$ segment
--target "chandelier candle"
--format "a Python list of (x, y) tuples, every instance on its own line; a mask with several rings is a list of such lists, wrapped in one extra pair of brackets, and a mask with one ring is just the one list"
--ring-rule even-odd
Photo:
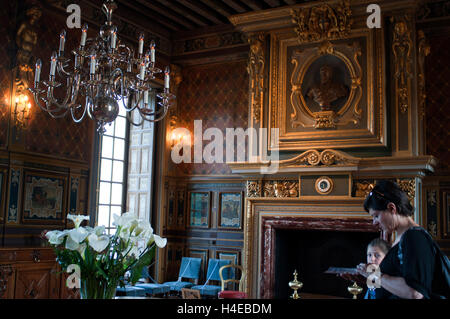
[(37, 84), (40, 80), (40, 75), (41, 71), (42, 63), (40, 59), (38, 59), (35, 65), (36, 69), (35, 70), (35, 76), (34, 85), (36, 86)]
[[(137, 39), (137, 48), (131, 48), (124, 44), (117, 33), (117, 26), (113, 24), (112, 15), (117, 6), (114, 0), (105, 0), (102, 7), (106, 20), (95, 37), (88, 37), (88, 27), (85, 23), (81, 30), (81, 39), (79, 47), (72, 50), (65, 50), (66, 30), (62, 31), (59, 37), (59, 51), (54, 52), (51, 58), (50, 73), (49, 81), (40, 81), (41, 65), (36, 64), (34, 88), (28, 88), (32, 93), (37, 106), (54, 118), (61, 118), (69, 113), (75, 123), (80, 123), (86, 115), (96, 123), (99, 134), (106, 132), (105, 125), (110, 124), (117, 118), (121, 108), (125, 109), (128, 121), (134, 125), (139, 126), (145, 121), (155, 122), (164, 118), (175, 97), (169, 90), (169, 68), (164, 73), (164, 87), (159, 86), (155, 80), (157, 74), (163, 75), (163, 71), (155, 66), (155, 41), (151, 41), (149, 49), (144, 56), (144, 33), (142, 32)], [(130, 113), (135, 110), (141, 115), (137, 121)], [(54, 94), (55, 88), (65, 94)], [(64, 51), (68, 52), (64, 58)]]
[(82, 28), (82, 32), (80, 46), (82, 48), (84, 48), (86, 42), (88, 26), (87, 24), (84, 24)]
[(65, 44), (66, 32), (65, 30), (62, 30), (60, 34), (60, 38), (59, 51), (59, 56), (63, 56), (64, 54), (64, 48)]

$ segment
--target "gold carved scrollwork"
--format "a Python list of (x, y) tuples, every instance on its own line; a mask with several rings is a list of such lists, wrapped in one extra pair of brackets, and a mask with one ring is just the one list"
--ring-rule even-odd
[[(306, 127), (312, 127), (318, 129), (333, 129), (340, 125), (346, 125), (352, 122), (355, 126), (359, 124), (362, 117), (362, 110), (360, 106), (360, 102), (362, 97), (362, 78), (363, 74), (359, 59), (362, 53), (359, 43), (355, 42), (348, 44), (337, 44), (335, 45), (328, 41), (324, 41), (319, 47), (313, 47), (302, 50), (297, 50), (292, 54), (291, 61), (294, 67), (290, 81), (291, 87), (291, 92), (290, 100), (294, 111), (290, 115), (291, 126), (294, 128), (299, 126)], [(343, 62), (350, 75), (349, 82), (350, 89), (346, 96), (346, 101), (343, 106), (338, 109), (333, 109), (329, 107), (322, 108), (320, 111), (313, 111), (308, 104), (304, 92), (313, 92), (314, 88), (303, 88), (306, 73), (313, 63), (325, 55), (333, 56)], [(341, 87), (343, 83), (330, 83), (330, 90), (337, 89), (337, 87)], [(332, 96), (328, 90), (320, 94)], [(333, 72), (330, 66), (330, 75)]]
[(397, 183), (401, 189), (405, 192), (409, 199), (409, 200), (412, 205), (414, 204), (415, 192), (416, 186), (415, 179), (397, 179)]
[(291, 15), (292, 21), (296, 26), (294, 29), (298, 37), (299, 43), (318, 41), (326, 39), (333, 39), (345, 37), (347, 36), (351, 28), (353, 21), (351, 17), (350, 1), (344, 0), (333, 6), (327, 4), (323, 4), (307, 8), (296, 10), (291, 10)]
[(354, 164), (358, 163), (358, 159), (350, 156), (341, 152), (334, 150), (325, 150), (321, 152), (314, 150), (310, 150), (301, 154), (297, 157), (292, 160), (295, 164), (301, 164), (311, 166), (319, 166), (321, 165), (326, 166), (339, 165)]
[(248, 38), (250, 46), (250, 53), (247, 68), (250, 78), (250, 87), (251, 97), (250, 101), (252, 118), (258, 123), (261, 119), (261, 110), (263, 103), (264, 78), (265, 58), (265, 46), (264, 41), (265, 35), (260, 33), (252, 35)]
[(247, 181), (246, 186), (246, 196), (250, 198), (251, 197), (261, 197), (261, 182), (259, 181)]
[(419, 108), (419, 115), (423, 118), (425, 115), (426, 89), (425, 91), (425, 57), (430, 54), (430, 46), (426, 39), (423, 31), (419, 29), (418, 34), (418, 86)]
[(411, 37), (411, 32), (408, 25), (410, 19), (407, 15), (402, 17), (391, 17), (391, 21), (394, 26), (392, 50), (394, 55), (395, 73), (397, 104), (401, 111), (403, 113), (407, 112), (409, 106), (410, 94), (410, 79), (412, 76), (411, 69), (412, 71), (411, 53), (413, 45)]
[(264, 197), (274, 197), (279, 198), (294, 197), (298, 197), (299, 191), (299, 185), (298, 181), (265, 181), (263, 189), (264, 189)]
[(370, 193), (374, 186), (374, 183), (372, 183), (367, 181), (364, 181), (360, 182), (356, 182), (355, 185), (356, 188), (355, 193), (355, 197), (365, 197)]

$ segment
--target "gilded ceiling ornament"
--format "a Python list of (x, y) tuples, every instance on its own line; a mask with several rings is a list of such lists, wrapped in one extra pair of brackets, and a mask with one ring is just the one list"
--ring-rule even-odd
[(252, 110), (251, 112), (252, 116), (257, 123), (261, 120), (261, 108), (263, 104), (264, 77), (265, 59), (265, 55), (264, 34), (260, 33), (252, 35), (248, 38), (250, 45), (250, 52), (247, 70), (249, 74), (250, 78), (250, 85), (251, 97), (250, 101)]
[(292, 21), (296, 26), (294, 29), (297, 34), (300, 43), (318, 41), (326, 39), (334, 39), (346, 37), (350, 31), (353, 21), (351, 18), (350, 0), (344, 0), (332, 6), (327, 4), (323, 4), (307, 8), (296, 10), (291, 10), (291, 15)]
[(394, 75), (396, 82), (397, 98), (398, 98), (397, 102), (402, 113), (407, 112), (409, 105), (409, 80), (412, 76), (411, 69), (412, 69), (411, 54), (413, 44), (411, 38), (411, 32), (408, 26), (409, 16), (405, 16), (403, 17), (391, 17), (391, 21), (394, 25), (393, 41), (392, 48), (394, 56), (395, 73)]

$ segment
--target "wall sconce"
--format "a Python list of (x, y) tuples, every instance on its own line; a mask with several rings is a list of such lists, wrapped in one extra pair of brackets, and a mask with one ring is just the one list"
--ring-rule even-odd
[(22, 129), (26, 129), (28, 122), (30, 118), (31, 107), (31, 103), (29, 101), (28, 96), (24, 94), (20, 94), (19, 96), (16, 96), (15, 100), (14, 113), (13, 111), (14, 117), (14, 123), (16, 127)]
[(190, 147), (191, 141), (191, 135), (189, 130), (185, 128), (178, 128), (174, 130), (173, 130), (170, 135), (170, 141), (172, 149), (176, 144), (189, 145)]

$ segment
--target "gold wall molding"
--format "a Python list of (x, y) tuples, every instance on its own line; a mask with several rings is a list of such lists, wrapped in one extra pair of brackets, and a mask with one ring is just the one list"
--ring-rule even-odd
[(416, 189), (416, 184), (415, 179), (397, 179), (396, 181), (399, 186), (407, 195), (411, 204), (414, 206), (415, 193)]
[(355, 189), (356, 187), (355, 193), (355, 197), (367, 197), (367, 196), (371, 191), (374, 187), (376, 185), (372, 182), (368, 181), (358, 181), (356, 182), (355, 183)]
[(247, 181), (246, 184), (246, 197), (251, 198), (257, 197), (261, 197), (262, 191), (261, 181)]
[(351, 156), (343, 152), (331, 149), (327, 149), (321, 152), (317, 150), (309, 150), (303, 153), (292, 159), (286, 161), (282, 161), (279, 163), (285, 165), (290, 164), (294, 164), (312, 166), (332, 166), (353, 164), (357, 164), (359, 161), (359, 159)]
[(264, 33), (257, 33), (249, 36), (248, 41), (250, 45), (250, 51), (247, 69), (250, 79), (250, 114), (252, 119), (257, 122), (261, 122), (261, 116), (263, 104), (264, 81), (265, 59), (265, 45), (264, 41), (265, 37)]
[(425, 59), (430, 53), (431, 48), (424, 34), (423, 30), (418, 30), (417, 34), (418, 42), (418, 94), (419, 114), (420, 118), (424, 119), (425, 115), (426, 98), (425, 75)]
[(284, 181), (276, 180), (274, 181), (264, 181), (264, 188), (263, 186), (264, 193), (264, 197), (272, 197), (281, 198), (294, 197), (298, 197), (299, 193), (299, 181)]
[(346, 37), (350, 31), (353, 21), (351, 17), (352, 13), (350, 6), (350, 1), (345, 0), (335, 4), (322, 4), (307, 8), (301, 8), (297, 10), (293, 9), (291, 11), (292, 22), (296, 25), (294, 29), (298, 37), (299, 43), (319, 41), (326, 39), (333, 39)]
[(391, 17), (391, 21), (393, 24), (393, 31), (392, 50), (394, 57), (395, 74), (394, 72), (396, 92), (396, 97), (397, 106), (402, 113), (406, 113), (410, 105), (411, 95), (411, 85), (410, 81), (412, 77), (412, 57), (413, 43), (411, 37), (411, 30), (410, 23), (411, 19), (409, 15), (403, 15), (405, 16)]

